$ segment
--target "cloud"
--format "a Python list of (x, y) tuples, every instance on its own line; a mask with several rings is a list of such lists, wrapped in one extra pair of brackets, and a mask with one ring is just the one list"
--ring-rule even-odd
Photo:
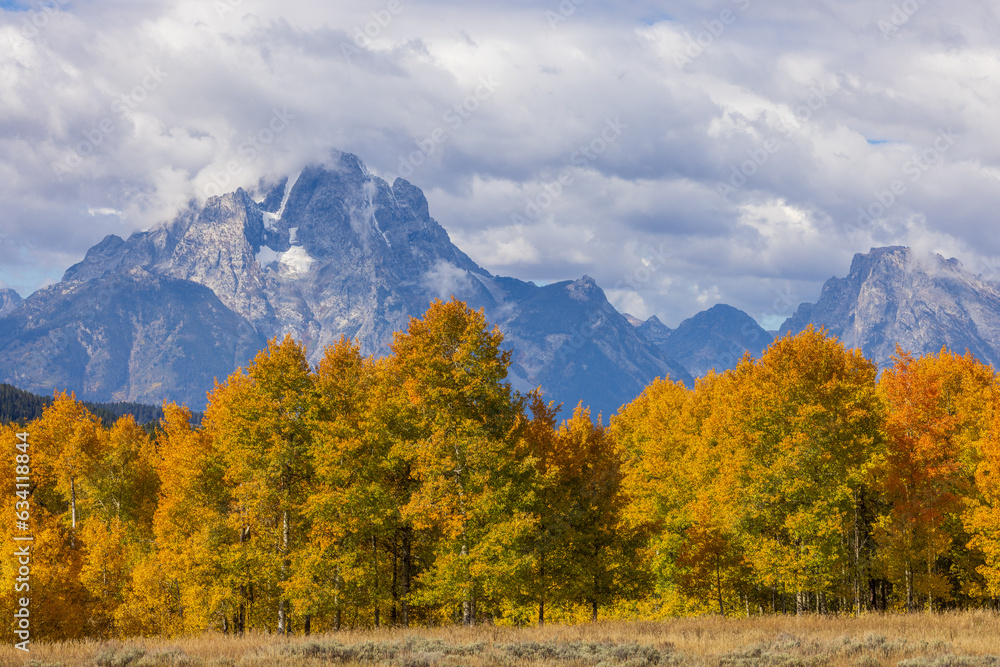
[[(589, 1), (566, 13), (558, 2), (462, 3), (452, 0), (390, 3), (244, 0), (97, 3), (0, 4), (0, 73), (6, 97), (0, 111), (1, 280), (25, 294), (58, 276), (106, 234), (126, 235), (169, 219), (192, 200), (292, 173), (335, 148), (356, 153), (380, 176), (413, 169), (406, 178), (427, 192), (432, 214), (470, 256), (492, 272), (545, 282), (592, 275), (617, 303), (673, 325), (716, 300), (733, 304), (763, 321), (776, 319), (776, 294), (812, 301), (827, 276), (846, 273), (852, 254), (880, 244), (908, 244), (957, 256), (970, 266), (1000, 255), (993, 219), (1000, 202), (1000, 137), (994, 121), (999, 95), (998, 8), (969, 0), (920, 4), (918, 11), (894, 19), (892, 6), (845, 0), (793, 5), (732, 0), (686, 0), (663, 13), (661, 3)], [(955, 141), (929, 159), (943, 131)], [(671, 251), (650, 270), (650, 249)], [(608, 122), (622, 127), (611, 141)], [(572, 180), (554, 192), (562, 173)]]
[(428, 292), (440, 299), (447, 300), (454, 296), (458, 298), (462, 298), (469, 293), (472, 287), (472, 280), (468, 272), (444, 260), (437, 260), (434, 266), (422, 276), (421, 283)]

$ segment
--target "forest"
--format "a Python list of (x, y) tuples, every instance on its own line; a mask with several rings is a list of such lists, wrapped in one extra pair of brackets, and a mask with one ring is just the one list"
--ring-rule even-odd
[[(184, 406), (168, 405), (152, 434), (128, 415), (107, 426), (72, 395), (60, 394), (33, 421), (0, 427), (5, 544), (20, 534), (12, 517), (28, 502), (32, 543), (30, 598), (33, 640), (263, 632), (303, 635), (349, 628), (489, 623), (516, 626), (698, 615), (853, 614), (995, 607), (1000, 593), (1000, 389), (994, 369), (950, 350), (919, 358), (901, 351), (885, 371), (819, 329), (777, 339), (759, 360), (745, 357), (733, 371), (705, 376), (692, 388), (661, 378), (604, 423), (581, 405), (563, 413), (536, 391), (522, 396), (505, 381), (510, 360), (500, 331), (460, 301), (437, 302), (395, 337), (388, 357), (364, 357), (350, 340), (331, 345), (314, 368), (298, 341), (275, 339), (246, 367), (216, 385), (200, 422)], [(18, 560), (7, 548), (0, 559), (0, 609), (15, 609)], [(30, 477), (30, 489), (18, 495), (17, 477)], [(7, 620), (1, 633), (14, 642), (14, 626)]]
[[(42, 416), (45, 408), (51, 405), (54, 399), (50, 397), (41, 397), (8, 384), (0, 384), (0, 423), (15, 423), (22, 426)], [(152, 430), (163, 415), (161, 407), (129, 402), (105, 403), (86, 402), (82, 404), (107, 427), (112, 426), (121, 416), (130, 415), (148, 430)]]

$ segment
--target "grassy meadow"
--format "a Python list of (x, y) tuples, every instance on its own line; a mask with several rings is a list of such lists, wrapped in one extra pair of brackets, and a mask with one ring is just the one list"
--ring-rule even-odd
[(29, 656), (6, 646), (0, 649), (0, 665), (35, 667), (78, 666), (120, 667), (241, 666), (280, 667), (329, 665), (396, 665), (409, 667), (502, 665), (631, 666), (662, 665), (724, 667), (831, 665), (835, 666), (968, 667), (1000, 664), (1000, 615), (988, 611), (938, 614), (867, 615), (860, 618), (820, 616), (777, 616), (736, 619), (717, 617), (688, 618), (657, 622), (614, 622), (522, 628), (489, 626), (355, 631), (291, 638), (257, 634), (239, 638), (215, 634), (169, 640), (134, 640), (126, 642), (78, 641), (34, 646)]

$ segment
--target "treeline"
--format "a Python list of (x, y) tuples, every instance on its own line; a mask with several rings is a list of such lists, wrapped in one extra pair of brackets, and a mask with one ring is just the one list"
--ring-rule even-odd
[[(604, 426), (581, 407), (560, 424), (556, 406), (512, 391), (505, 380), (510, 360), (499, 331), (459, 301), (439, 302), (394, 339), (390, 357), (366, 358), (347, 340), (330, 347), (314, 369), (296, 341), (276, 341), (212, 392), (206, 416), (196, 427), (188, 410), (170, 404), (153, 438), (127, 416), (108, 428), (71, 397), (61, 396), (26, 428), (31, 441), (32, 626), (40, 639), (166, 635), (201, 631), (305, 633), (363, 626), (490, 622), (521, 624), (606, 617), (654, 618), (680, 614), (847, 613), (989, 606), (1000, 592), (1000, 461), (999, 386), (992, 368), (948, 352), (917, 359), (904, 354), (879, 378), (874, 364), (813, 329), (775, 342), (761, 360), (744, 359), (734, 371), (703, 378), (692, 391), (668, 380), (656, 382)], [(15, 514), (15, 427), (0, 431), (13, 463), (2, 466), (5, 511)], [(3, 610), (13, 609), (17, 562), (4, 553), (0, 595)], [(7, 540), (18, 533), (12, 520), (3, 522)]]
[[(23, 425), (40, 418), (46, 408), (54, 402), (52, 398), (39, 396), (7, 384), (0, 384), (0, 423), (14, 423)], [(141, 425), (154, 425), (164, 417), (163, 408), (156, 406), (129, 402), (103, 403), (84, 402), (83, 405), (99, 419), (105, 427), (111, 427), (121, 416), (130, 415)]]

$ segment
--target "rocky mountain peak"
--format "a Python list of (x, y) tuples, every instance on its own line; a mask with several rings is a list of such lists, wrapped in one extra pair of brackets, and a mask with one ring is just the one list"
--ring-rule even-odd
[(969, 273), (958, 260), (945, 258), (939, 254), (919, 254), (909, 248), (898, 247), (874, 248), (868, 253), (855, 255), (846, 278), (832, 278), (824, 284), (819, 300), (814, 304), (804, 304), (782, 325), (781, 334), (799, 332), (810, 324), (824, 327), (849, 347), (858, 348), (883, 367), (891, 363), (897, 345), (916, 354), (935, 353), (944, 345), (959, 353), (969, 350), (983, 361), (996, 365), (1000, 360), (1000, 286)]
[(673, 330), (663, 324), (655, 314), (639, 326), (640, 334), (655, 344), (662, 345), (670, 336)]
[(17, 308), (22, 302), (21, 296), (14, 289), (0, 289), (0, 317), (3, 317)]

